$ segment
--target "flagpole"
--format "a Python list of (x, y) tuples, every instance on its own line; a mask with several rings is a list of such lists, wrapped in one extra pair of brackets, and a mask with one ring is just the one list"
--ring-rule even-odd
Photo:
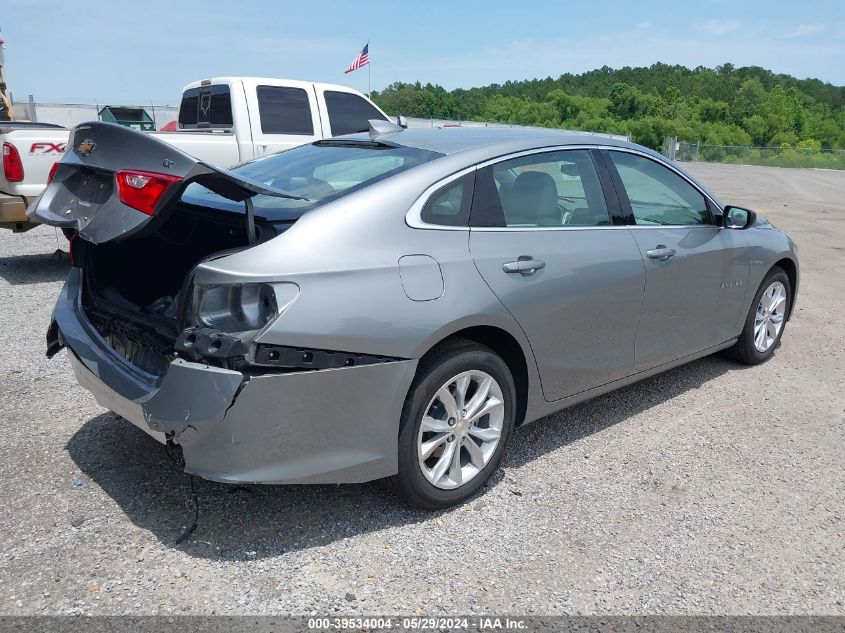
[[(371, 62), (368, 57), (368, 65), (367, 63), (368, 69), (368, 99), (371, 98)], [(368, 40), (367, 46), (368, 50), (368, 55), (369, 53), (369, 42)]]

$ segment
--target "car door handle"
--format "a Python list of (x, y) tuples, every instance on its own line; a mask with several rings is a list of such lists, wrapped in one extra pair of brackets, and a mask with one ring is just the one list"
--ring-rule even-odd
[(526, 276), (532, 275), (538, 270), (545, 268), (545, 262), (541, 260), (536, 260), (529, 256), (521, 256), (515, 261), (507, 262), (503, 264), (503, 270), (507, 273), (520, 273)]
[(668, 248), (664, 245), (659, 245), (655, 248), (646, 251), (647, 258), (656, 259), (660, 261), (667, 261), (677, 253), (673, 248)]

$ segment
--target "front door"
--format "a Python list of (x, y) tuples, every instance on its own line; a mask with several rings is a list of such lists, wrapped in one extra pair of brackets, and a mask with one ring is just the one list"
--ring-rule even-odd
[(478, 170), (470, 220), (470, 250), (480, 274), (524, 330), (537, 360), (544, 396), (552, 401), (596, 387), (634, 372), (634, 342), (641, 309), (645, 267), (629, 228), (614, 223), (589, 149), (575, 149), (534, 154), (500, 162)]
[(714, 205), (690, 182), (662, 163), (638, 154), (621, 151), (607, 151), (608, 167), (616, 170), (622, 191), (617, 193), (631, 220), (631, 231), (641, 252), (646, 269), (646, 283), (642, 316), (636, 342), (636, 363), (638, 371), (654, 367), (715, 346), (734, 337), (742, 327), (738, 324), (749, 275), (749, 256), (747, 242), (741, 231), (726, 230), (718, 226), (713, 213)]

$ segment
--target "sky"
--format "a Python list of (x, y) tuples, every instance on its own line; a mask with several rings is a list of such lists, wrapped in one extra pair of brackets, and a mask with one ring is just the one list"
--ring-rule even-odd
[(298, 2), (247, 0), (162, 1), (0, 0), (0, 37), (5, 40), (6, 79), (16, 101), (32, 96), (40, 102), (178, 105), (182, 87), (193, 80), (217, 76), (266, 76), (345, 84), (367, 92), (368, 67), (349, 74), (343, 72), (366, 42), (370, 43), (372, 89), (382, 89), (393, 81), (437, 83), (449, 89), (587, 71), (605, 65), (613, 67), (649, 65), (656, 62), (712, 67), (729, 61), (737, 66), (756, 65), (802, 78), (811, 77), (845, 86), (845, 0), (703, 0), (689, 1), (555, 0), (465, 0), (420, 2), (315, 0)]

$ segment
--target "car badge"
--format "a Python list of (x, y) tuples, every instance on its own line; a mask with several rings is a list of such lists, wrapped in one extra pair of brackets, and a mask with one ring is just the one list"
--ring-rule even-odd
[(96, 145), (95, 141), (90, 139), (86, 139), (78, 146), (77, 151), (80, 156), (85, 157), (89, 156), (94, 150)]

